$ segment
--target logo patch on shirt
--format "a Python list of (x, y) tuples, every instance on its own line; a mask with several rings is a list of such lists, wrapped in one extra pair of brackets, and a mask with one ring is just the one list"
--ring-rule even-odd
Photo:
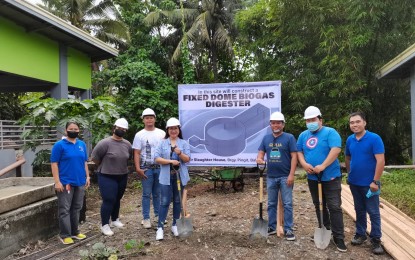
[(306, 142), (306, 146), (311, 149), (315, 148), (318, 142), (318, 141), (317, 137), (310, 137)]
[(78, 146), (79, 150), (79, 151), (84, 152), (84, 150), (82, 146)]

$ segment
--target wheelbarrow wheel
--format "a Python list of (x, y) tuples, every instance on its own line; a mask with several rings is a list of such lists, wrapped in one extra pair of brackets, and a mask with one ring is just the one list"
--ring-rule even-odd
[(244, 185), (243, 179), (239, 179), (237, 180), (233, 180), (232, 182), (232, 186), (235, 192), (238, 192), (243, 191)]

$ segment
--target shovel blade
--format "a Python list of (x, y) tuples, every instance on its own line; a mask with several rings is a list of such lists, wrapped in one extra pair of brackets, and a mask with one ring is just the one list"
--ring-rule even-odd
[(267, 238), (268, 236), (268, 223), (266, 220), (262, 219), (254, 219), (253, 222), (252, 231), (251, 229), (250, 239), (259, 238)]
[(315, 228), (314, 237), (314, 241), (317, 248), (321, 249), (325, 249), (329, 245), (331, 238), (331, 231), (326, 229), (327, 228), (323, 226), (322, 228)]
[(189, 218), (183, 218), (183, 217), (181, 218), (176, 220), (176, 223), (178, 231), (179, 237), (184, 238), (190, 236), (193, 232), (192, 218), (188, 217)]

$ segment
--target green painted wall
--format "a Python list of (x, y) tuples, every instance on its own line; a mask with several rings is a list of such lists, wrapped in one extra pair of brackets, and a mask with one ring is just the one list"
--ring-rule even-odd
[(59, 48), (58, 43), (50, 40), (42, 36), (35, 33), (27, 33), (24, 29), (5, 19), (0, 16), (0, 70), (7, 72), (57, 83), (59, 82)]
[(68, 86), (75, 87), (81, 89), (91, 89), (91, 61), (89, 57), (83, 53), (69, 47), (68, 52)]

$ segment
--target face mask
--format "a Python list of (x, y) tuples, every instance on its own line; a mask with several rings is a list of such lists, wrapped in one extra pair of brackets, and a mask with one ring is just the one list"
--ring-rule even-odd
[(79, 132), (71, 131), (67, 131), (67, 136), (70, 138), (77, 138), (79, 134)]
[(306, 125), (308, 130), (312, 132), (317, 131), (319, 128), (319, 123), (317, 122), (310, 122), (312, 123), (307, 123)]
[(277, 129), (272, 131), (274, 132), (272, 133), (277, 134), (281, 132), (281, 130), (279, 129)]
[(125, 135), (126, 131), (119, 129), (115, 129), (114, 134), (119, 137), (121, 137), (121, 138)]

